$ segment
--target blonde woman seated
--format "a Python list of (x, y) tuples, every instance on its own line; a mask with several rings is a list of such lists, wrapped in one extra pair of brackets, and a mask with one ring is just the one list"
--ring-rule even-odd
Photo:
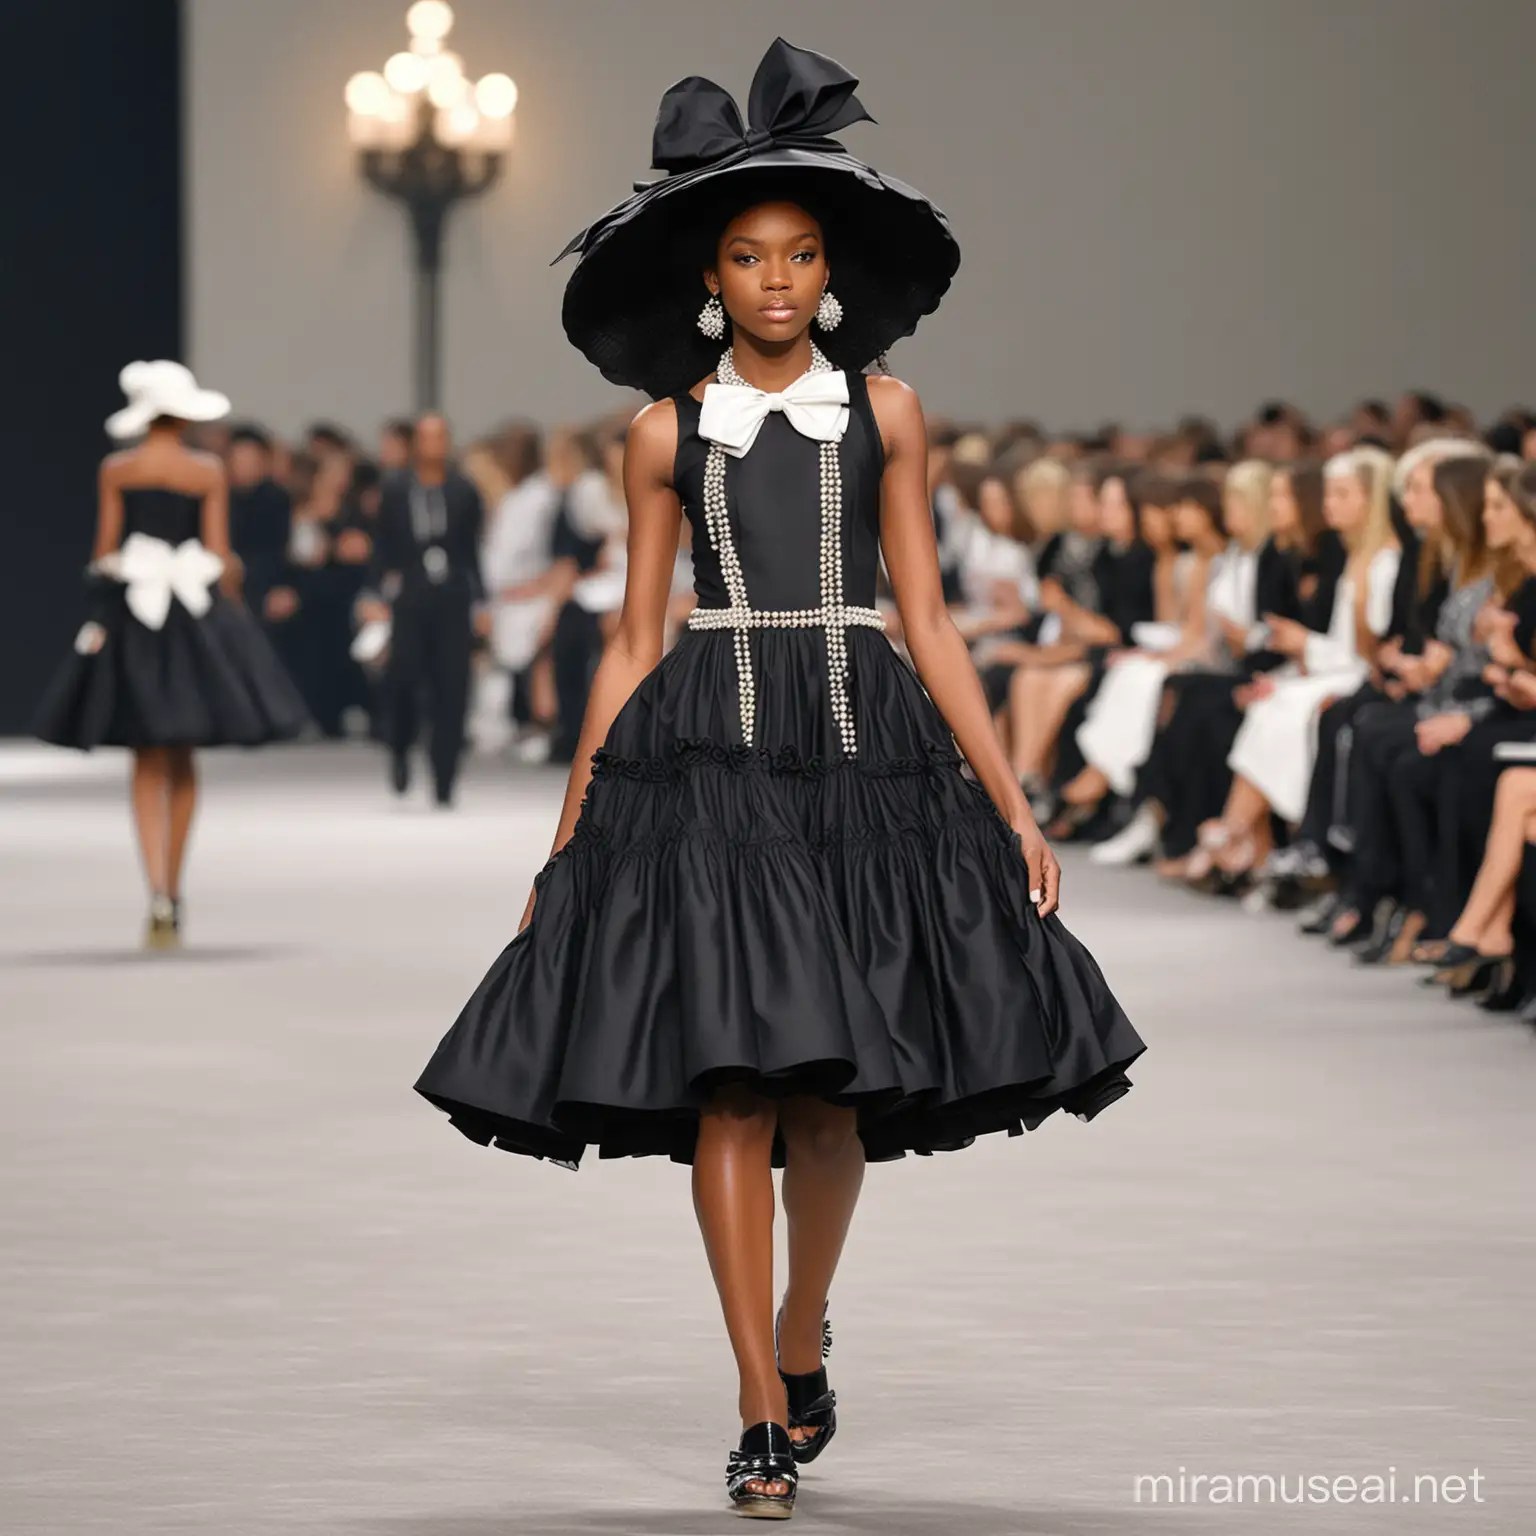
[(1088, 766), (1063, 790), (1063, 799), (1070, 805), (1094, 805), (1106, 795), (1132, 796), (1138, 771), (1150, 756), (1159, 726), (1165, 723), (1164, 687), (1172, 673), (1188, 670), (1230, 669), (1247, 648), (1254, 625), (1258, 550), (1269, 533), (1269, 464), (1251, 459), (1232, 468), (1221, 490), (1194, 480), (1182, 491), (1173, 516), (1173, 530), (1185, 549), (1172, 561), (1171, 621), (1164, 634), (1132, 633), (1141, 648), (1115, 657), (1075, 739)]
[(1295, 824), (1304, 816), (1316, 750), (1318, 714), (1329, 701), (1353, 693), (1370, 673), (1379, 640), (1390, 629), (1401, 552), (1389, 512), (1393, 458), (1382, 450), (1363, 446), (1332, 457), (1325, 466), (1324, 518), (1344, 544), (1348, 559), (1336, 589), (1327, 632), (1316, 634), (1298, 622), (1266, 614), (1272, 649), (1291, 658), (1290, 665), (1252, 685), (1244, 719), (1227, 760), (1235, 777), (1222, 818), (1202, 825), (1199, 846), (1205, 857), (1192, 859), (1185, 877), (1202, 880), (1214, 866), (1230, 877), (1248, 872), (1268, 854), (1270, 813)]

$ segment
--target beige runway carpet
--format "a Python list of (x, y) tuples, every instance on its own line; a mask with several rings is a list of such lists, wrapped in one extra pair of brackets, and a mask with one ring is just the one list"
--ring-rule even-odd
[[(119, 763), (0, 753), (0, 1524), (2, 1536), (696, 1536), (745, 1528), (724, 1507), (723, 1459), (735, 1433), (733, 1377), (681, 1167), (658, 1161), (592, 1163), (577, 1174), (471, 1146), (409, 1090), (418, 1068), (516, 922), (552, 831), (562, 783), (554, 772), (476, 763), (454, 814), (392, 801), (369, 751), (308, 748), (209, 760), (188, 890), (189, 948), (167, 959), (136, 951), (142, 904)], [(1403, 974), (1365, 973), (1269, 919), (1166, 892), (1148, 873), (1109, 874), (1068, 856), (1064, 916), (1092, 947), (1150, 1045), (1132, 1094), (1089, 1127), (1058, 1117), (1032, 1135), (873, 1168), (831, 1306), (841, 1433), (802, 1482), (797, 1528), (859, 1536), (1262, 1536), (1321, 1532), (1526, 1533), (1535, 1530), (1536, 1038), (1522, 1025), (1428, 997)]]

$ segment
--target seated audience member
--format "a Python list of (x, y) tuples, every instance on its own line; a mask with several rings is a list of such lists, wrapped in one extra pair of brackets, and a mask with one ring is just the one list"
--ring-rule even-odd
[(1265, 614), (1311, 624), (1319, 606), (1326, 617), (1337, 568), (1324, 589), (1321, 565), (1328, 564), (1322, 509), (1323, 477), (1318, 466), (1304, 462), (1272, 470), (1261, 464), (1234, 467), (1222, 489), (1222, 514), (1232, 538), (1210, 572), (1209, 603), (1216, 633), (1211, 638), (1212, 663), (1173, 673), (1165, 680), (1163, 718), (1132, 792), (1136, 813), (1118, 833), (1094, 847), (1093, 862), (1119, 866), (1160, 855), (1159, 873), (1170, 879), (1184, 877), (1200, 823), (1220, 815), (1232, 780), (1226, 761), (1243, 716), (1238, 700), (1256, 676), (1283, 664), (1285, 658), (1269, 650)]
[[(1087, 766), (1063, 789), (1063, 801), (1076, 807), (1095, 805), (1107, 795), (1132, 797), (1139, 772), (1152, 751), (1163, 712), (1165, 684), (1177, 670), (1227, 668), (1232, 660), (1224, 625), (1236, 625), (1241, 644), (1256, 620), (1253, 608), (1258, 546), (1267, 532), (1269, 467), (1256, 459), (1234, 467), (1220, 491), (1210, 480), (1191, 480), (1180, 495), (1166, 538), (1166, 549), (1183, 548), (1171, 561), (1158, 560), (1160, 578), (1166, 569), (1166, 587), (1157, 593), (1158, 622), (1129, 637), (1138, 649), (1117, 653), (1075, 736)], [(1234, 519), (1231, 539), (1223, 512)]]
[[(1536, 741), (1536, 543), (1536, 466), (1502, 458), (1494, 462), (1485, 487), (1484, 517), (1489, 545), (1505, 557), (1497, 575), (1501, 601), (1484, 608), (1475, 631), (1491, 658), (1483, 679), (1493, 691), (1495, 701), (1484, 717), (1467, 725), (1456, 740), (1439, 740), (1449, 732), (1421, 729), (1420, 750), (1443, 754), (1446, 760), (1436, 804), (1439, 849), (1426, 932), (1431, 935), (1449, 934), (1469, 895), (1489, 832), (1498, 780), (1508, 765), (1502, 751), (1519, 750)], [(1416, 947), (1415, 960), (1432, 961), (1444, 950), (1446, 942), (1433, 938)]]
[(1293, 660), (1296, 670), (1270, 674), (1256, 686), (1227, 762), (1235, 778), (1222, 817), (1201, 827), (1201, 842), (1224, 875), (1235, 876), (1254, 870), (1267, 852), (1270, 813), (1292, 823), (1302, 820), (1311, 780), (1318, 713), (1328, 700), (1354, 692), (1369, 674), (1378, 643), (1390, 628), (1401, 549), (1392, 521), (1390, 499), (1391, 457), (1380, 450), (1360, 447), (1325, 465), (1325, 516), (1348, 550), (1345, 572), (1338, 583), (1327, 630), (1319, 635), (1298, 621), (1269, 615), (1270, 646)]
[(1417, 467), (1405, 491), (1405, 511), (1421, 542), (1415, 570), (1419, 603), (1418, 634), (1382, 645), (1377, 655), (1385, 697), (1365, 705), (1354, 715), (1348, 763), (1349, 851), (1339, 910), (1332, 929), (1336, 940), (1354, 940), (1359, 960), (1406, 962), (1428, 919), (1436, 837), (1435, 813), (1436, 785), (1447, 759), (1420, 749), (1425, 742), (1449, 745), (1493, 705), (1492, 693), (1481, 679), (1490, 655), (1475, 633), (1478, 617), (1493, 596), (1497, 554), (1488, 545), (1484, 521), (1484, 487), (1489, 461), (1481, 456), (1448, 457)]
[[(1145, 577), (1146, 618), (1152, 616), (1154, 560), (1139, 540), (1136, 509), (1131, 505), (1122, 475), (1103, 463), (1084, 461), (1073, 466), (1067, 490), (1065, 527), (1044, 542), (1036, 559), (1040, 606), (1044, 616), (1030, 641), (999, 647), (995, 658), (1010, 665), (1007, 711), (1010, 759), (1026, 790), (1036, 796), (1045, 792), (1058, 734), (1074, 701), (1090, 687), (1107, 651), (1123, 637), (1104, 613), (1112, 596), (1107, 580), (1120, 571), (1124, 555), (1134, 543), (1146, 552)], [(1121, 579), (1118, 586), (1128, 591), (1134, 583)]]

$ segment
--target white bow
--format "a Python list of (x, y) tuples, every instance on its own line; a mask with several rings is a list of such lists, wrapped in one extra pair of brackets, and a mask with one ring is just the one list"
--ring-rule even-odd
[(705, 387), (698, 434), (734, 457), (743, 457), (751, 448), (766, 416), (772, 411), (782, 411), (790, 423), (802, 435), (818, 441), (840, 441), (846, 430), (849, 418), (847, 376), (840, 370), (805, 373), (781, 392), (767, 392), (751, 386), (711, 383)]
[(157, 632), (165, 625), (173, 595), (196, 618), (207, 614), (212, 602), (209, 589), (223, 571), (224, 563), (195, 538), (174, 546), (163, 540), (136, 532), (129, 535), (112, 561), (103, 563), (107, 571), (125, 584), (127, 608), (146, 627)]

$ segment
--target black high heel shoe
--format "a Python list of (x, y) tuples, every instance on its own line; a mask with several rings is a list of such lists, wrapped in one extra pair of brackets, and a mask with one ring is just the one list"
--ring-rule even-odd
[(1406, 908), (1394, 902), (1384, 912), (1379, 908), (1370, 932), (1353, 950), (1356, 964), (1374, 965), (1383, 963), (1393, 951), (1408, 914)]
[(1450, 995), (1457, 998), (1478, 997), (1498, 987), (1513, 973), (1514, 965), (1513, 955), (1479, 956), (1452, 972), (1441, 972)]
[(1527, 989), (1513, 955), (1502, 958), (1489, 984), (1476, 995), (1475, 1002), (1479, 1008), (1494, 1013), (1514, 1012), (1520, 1008), (1527, 995)]
[[(799, 1473), (792, 1452), (793, 1444), (786, 1428), (769, 1420), (743, 1429), (738, 1448), (729, 1453), (726, 1475), (728, 1494), (737, 1514), (751, 1518), (789, 1519), (793, 1513)], [(750, 1490), (747, 1485), (753, 1482), (768, 1484), (780, 1481), (787, 1486), (787, 1493), (772, 1493)]]
[(1431, 963), (1433, 967), (1430, 974), (1419, 979), (1419, 985), (1430, 988), (1451, 985), (1463, 976), (1481, 958), (1475, 946), (1452, 942), (1445, 948), (1438, 959)]
[[(835, 1393), (828, 1386), (826, 1369), (824, 1365), (811, 1372), (794, 1374), (779, 1372), (787, 1393), (789, 1428), (817, 1431), (812, 1438), (796, 1441), (791, 1435), (791, 1449), (795, 1462), (804, 1465), (816, 1460), (836, 1432)], [(824, 1305), (821, 1350), (823, 1361), (829, 1355), (832, 1343), (832, 1333)], [(775, 1319), (775, 1349), (777, 1357), (779, 1331), (783, 1305)]]

